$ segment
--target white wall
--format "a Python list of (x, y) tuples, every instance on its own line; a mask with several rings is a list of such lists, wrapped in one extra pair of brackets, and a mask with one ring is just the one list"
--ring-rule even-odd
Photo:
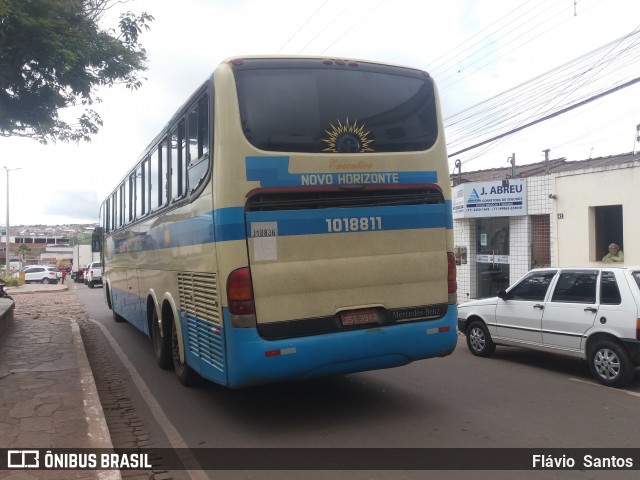
[[(623, 211), (624, 246), (625, 264), (632, 265), (640, 265), (640, 161), (619, 168), (607, 170), (601, 169), (567, 173), (555, 177), (555, 191), (557, 195), (552, 223), (556, 222), (557, 236), (557, 266), (583, 265), (594, 264), (597, 260), (594, 255), (591, 238), (594, 236), (590, 229), (589, 212), (591, 207), (614, 205), (622, 205)], [(557, 214), (561, 214), (563, 218), (559, 219)]]

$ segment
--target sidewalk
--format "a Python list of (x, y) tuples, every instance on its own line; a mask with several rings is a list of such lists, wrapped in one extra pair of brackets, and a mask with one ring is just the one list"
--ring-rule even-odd
[[(7, 287), (5, 291), (15, 299), (0, 299), (0, 448), (112, 448), (111, 439), (74, 313), (81, 307), (74, 294), (68, 290), (68, 285), (27, 285), (19, 287)], [(116, 471), (74, 471), (12, 470), (0, 472), (0, 478), (86, 478), (119, 479), (121, 474)]]

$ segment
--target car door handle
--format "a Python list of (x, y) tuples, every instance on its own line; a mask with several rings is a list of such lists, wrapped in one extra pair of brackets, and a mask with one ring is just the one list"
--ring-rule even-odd
[(540, 304), (537, 304), (533, 306), (533, 308), (542, 310), (544, 309), (544, 305)]
[(583, 310), (586, 312), (597, 313), (598, 310), (596, 308), (592, 307), (587, 307)]

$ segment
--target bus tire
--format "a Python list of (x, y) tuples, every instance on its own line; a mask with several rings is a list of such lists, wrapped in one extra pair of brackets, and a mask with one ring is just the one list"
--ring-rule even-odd
[(126, 321), (125, 318), (115, 312), (116, 311), (112, 309), (112, 314), (113, 320), (117, 323), (121, 323)]
[(171, 345), (171, 337), (166, 331), (164, 337), (162, 334), (159, 321), (155, 307), (153, 310), (151, 324), (149, 329), (151, 341), (153, 346), (155, 359), (160, 368), (165, 369), (170, 369), (173, 363)]
[(172, 332), (171, 337), (172, 355), (174, 370), (181, 384), (189, 387), (197, 385), (201, 377), (188, 365), (180, 360), (179, 345), (177, 335), (177, 330), (173, 324), (171, 330)]

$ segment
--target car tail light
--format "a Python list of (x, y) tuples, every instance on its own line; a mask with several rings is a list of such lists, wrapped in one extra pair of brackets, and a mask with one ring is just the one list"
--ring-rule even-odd
[(455, 256), (453, 252), (447, 252), (448, 274), (447, 281), (448, 279), (448, 285), (449, 303), (457, 303), (457, 296), (456, 265)]
[(228, 307), (231, 315), (232, 325), (236, 327), (246, 328), (255, 326), (256, 321), (255, 314), (255, 307), (250, 269), (246, 267), (232, 271), (227, 280), (227, 291)]
[(636, 340), (640, 340), (640, 318), (638, 318), (636, 322)]

